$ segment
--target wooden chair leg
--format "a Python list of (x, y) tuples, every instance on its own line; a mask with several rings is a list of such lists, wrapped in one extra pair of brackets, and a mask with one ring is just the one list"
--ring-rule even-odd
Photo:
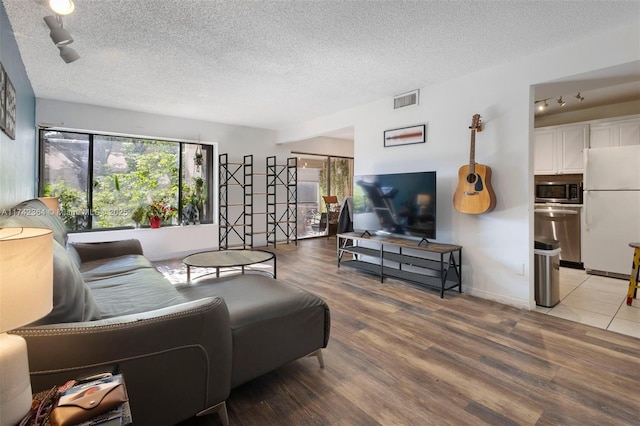
[(629, 246), (634, 248), (634, 252), (630, 277), (627, 297), (626, 302), (628, 306), (632, 306), (632, 300), (636, 297), (637, 293), (637, 289), (640, 288), (640, 243), (630, 243)]

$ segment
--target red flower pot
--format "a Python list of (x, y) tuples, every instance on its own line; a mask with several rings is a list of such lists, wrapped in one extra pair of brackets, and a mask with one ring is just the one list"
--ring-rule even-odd
[(150, 229), (151, 228), (160, 228), (161, 226), (162, 219), (160, 217), (156, 216), (149, 218)]

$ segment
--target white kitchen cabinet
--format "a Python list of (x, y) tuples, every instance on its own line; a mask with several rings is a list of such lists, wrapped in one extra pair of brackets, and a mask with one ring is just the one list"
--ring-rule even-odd
[(631, 119), (621, 120), (606, 122), (594, 123), (590, 125), (590, 140), (589, 147), (594, 148), (610, 147), (636, 145), (640, 145), (640, 118), (635, 118)]
[(589, 127), (586, 125), (575, 125), (571, 126), (564, 126), (558, 129), (560, 137), (559, 144), (560, 153), (559, 158), (560, 169), (559, 173), (571, 174), (572, 173), (583, 173), (584, 168), (583, 149), (588, 146)]
[(614, 127), (611, 123), (593, 124), (590, 127), (590, 135), (589, 148), (603, 148), (613, 146), (612, 142), (614, 138), (615, 131)]
[(534, 133), (534, 173), (538, 175), (551, 174), (568, 174), (583, 173), (583, 149), (588, 146), (589, 126), (586, 124), (548, 127), (536, 129)]
[(551, 130), (541, 129), (534, 132), (534, 168), (535, 174), (556, 174), (558, 161), (557, 158), (558, 152), (556, 138), (556, 130)]

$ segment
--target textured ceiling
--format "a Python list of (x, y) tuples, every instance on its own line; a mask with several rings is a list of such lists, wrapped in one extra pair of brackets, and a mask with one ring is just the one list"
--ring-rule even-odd
[(76, 41), (71, 45), (82, 59), (66, 65), (48, 36), (43, 17), (52, 14), (43, 0), (2, 0), (11, 24), (36, 97), (84, 103), (226, 123), (275, 129), (384, 97), (391, 96), (552, 48), (637, 19), (640, 14), (640, 1), (332, 1), (75, 0), (75, 12), (64, 18), (64, 24)]

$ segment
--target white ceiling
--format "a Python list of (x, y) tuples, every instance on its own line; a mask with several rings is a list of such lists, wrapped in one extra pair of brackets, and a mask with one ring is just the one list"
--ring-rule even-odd
[[(65, 65), (50, 39), (43, 17), (52, 14), (43, 0), (2, 0), (11, 24), (36, 97), (68, 101), (233, 124), (276, 129), (381, 98), (388, 97), (513, 60), (583, 38), (633, 20), (640, 16), (640, 1), (315, 1), (97, 0), (75, 0), (75, 12), (64, 18), (64, 24), (76, 41), (71, 45), (82, 59)], [(577, 88), (589, 100), (588, 91), (599, 87)]]

